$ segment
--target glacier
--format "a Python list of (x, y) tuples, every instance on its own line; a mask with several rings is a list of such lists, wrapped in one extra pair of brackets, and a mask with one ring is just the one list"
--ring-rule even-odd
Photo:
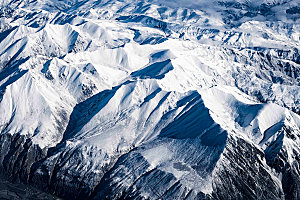
[(11, 182), (22, 183), (65, 199), (253, 199), (281, 199), (294, 200), (300, 198), (300, 25), (300, 3), (296, 0), (265, 0), (261, 1), (245, 0), (184, 0), (130, 0), (0, 0), (0, 170)]

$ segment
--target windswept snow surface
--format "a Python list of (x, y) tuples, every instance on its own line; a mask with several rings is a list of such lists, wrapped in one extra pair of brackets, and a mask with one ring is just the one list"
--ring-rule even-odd
[(300, 199), (300, 191), (300, 6), (298, 0), (266, 0), (262, 1), (242, 0), (183, 0), (99, 0), (39, 0), (35, 1), (19, 0), (0, 0), (0, 168), (13, 179), (24, 182), (66, 199)]

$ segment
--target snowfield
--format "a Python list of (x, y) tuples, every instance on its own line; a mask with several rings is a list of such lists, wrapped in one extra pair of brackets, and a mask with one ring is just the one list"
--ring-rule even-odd
[(19, 181), (66, 199), (277, 199), (300, 199), (300, 13), (300, 6), (298, 0), (266, 0), (262, 1), (242, 0), (187, 0), (181, 1), (161, 0), (83, 0), (39, 0), (35, 1), (19, 0), (0, 0), (0, 169), (15, 181)]

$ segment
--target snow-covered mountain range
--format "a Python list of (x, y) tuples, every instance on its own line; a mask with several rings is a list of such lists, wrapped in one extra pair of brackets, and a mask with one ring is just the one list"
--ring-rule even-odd
[(0, 0), (0, 169), (10, 176), (12, 180), (25, 183), (66, 199), (275, 199), (300, 199), (300, 4), (298, 0), (209, 0), (45, 0)]

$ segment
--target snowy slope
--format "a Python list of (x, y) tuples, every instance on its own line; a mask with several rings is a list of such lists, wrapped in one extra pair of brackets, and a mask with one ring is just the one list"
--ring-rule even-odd
[(53, 0), (41, 1), (1, 0), (0, 8), (0, 168), (13, 178), (67, 199), (282, 199), (298, 199), (300, 192), (300, 115), (300, 6), (297, 0), (235, 1), (193, 1), (123, 0), (85, 1), (71, 0), (65, 1)]

